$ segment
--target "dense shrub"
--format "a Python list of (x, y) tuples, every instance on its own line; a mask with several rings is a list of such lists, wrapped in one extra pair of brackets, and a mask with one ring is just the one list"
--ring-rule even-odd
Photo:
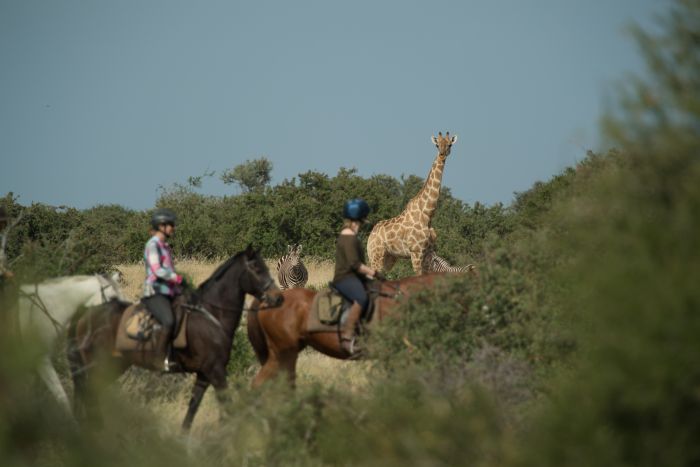
[[(374, 223), (399, 214), (405, 205), (421, 188), (424, 179), (414, 176), (403, 177), (399, 180), (385, 175), (377, 175), (367, 178), (360, 177), (354, 169), (340, 169), (334, 178), (311, 170), (273, 187), (264, 185), (235, 196), (214, 197), (197, 193), (195, 185), (176, 184), (162, 189), (156, 206), (172, 208), (178, 215), (178, 229), (172, 244), (178, 257), (214, 258), (227, 257), (253, 243), (267, 258), (282, 255), (290, 243), (302, 243), (307, 255), (332, 259), (335, 249), (335, 238), (342, 221), (342, 204), (351, 197), (364, 197), (372, 208), (368, 226), (363, 229), (362, 237), (365, 241)], [(7, 250), (10, 260), (21, 257), (19, 268), (26, 277), (42, 278), (56, 275), (103, 271), (118, 263), (139, 261), (148, 235), (150, 211), (133, 211), (117, 206), (99, 206), (82, 211), (69, 208), (59, 208), (38, 204), (23, 208), (16, 201), (12, 194), (8, 194), (3, 203), (14, 217), (24, 208), (24, 217), (11, 234)], [(486, 207), (478, 203), (473, 208), (451, 196), (450, 188), (444, 187), (433, 224), (438, 234), (438, 251), (453, 262), (467, 264), (482, 255), (481, 244), (488, 235), (502, 236), (513, 230), (512, 214), (500, 205)], [(398, 268), (394, 275), (411, 274), (410, 266), (405, 265)]]

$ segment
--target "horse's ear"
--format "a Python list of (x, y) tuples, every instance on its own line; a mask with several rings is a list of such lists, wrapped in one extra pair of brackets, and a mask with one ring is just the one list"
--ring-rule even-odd
[(111, 274), (111, 278), (115, 283), (119, 283), (122, 281), (123, 277), (123, 275), (121, 271), (120, 270), (116, 270)]
[(252, 245), (252, 243), (249, 243), (245, 251), (246, 256), (250, 259), (254, 257), (255, 253), (256, 253)]

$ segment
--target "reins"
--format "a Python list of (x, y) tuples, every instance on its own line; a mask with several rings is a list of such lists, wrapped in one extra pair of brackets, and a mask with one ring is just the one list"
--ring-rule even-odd
[[(201, 312), (208, 319), (218, 326), (217, 327), (223, 331), (223, 327), (219, 320), (202, 306), (185, 303), (181, 305), (187, 309)], [(261, 282), (261, 276), (250, 266), (250, 262), (246, 259), (244, 259), (244, 267), (253, 277), (257, 282)], [(214, 307), (225, 312), (231, 312), (235, 311), (236, 307), (226, 307), (209, 302), (205, 302), (204, 305)], [(270, 276), (264, 283), (262, 287), (262, 295), (274, 285), (274, 280)], [(241, 311), (258, 311), (248, 307), (241, 306)], [(257, 297), (260, 301), (265, 301), (261, 298)]]
[[(216, 325), (219, 329), (223, 331), (223, 327), (218, 319), (205, 308), (199, 305), (194, 305), (187, 303), (182, 303), (181, 306), (186, 309), (193, 311), (197, 311), (201, 313), (209, 320)], [(231, 311), (235, 308), (228, 308), (208, 302), (204, 304), (210, 306), (220, 309), (224, 311)]]
[[(399, 286), (395, 286), (386, 282), (380, 281), (377, 289), (370, 288), (370, 293), (371, 293), (379, 297), (384, 297), (393, 299), (397, 299), (401, 297), (404, 293)], [(388, 293), (382, 291), (382, 286), (388, 287), (394, 290), (397, 293)]]
[(100, 291), (102, 298), (103, 304), (109, 301), (106, 296), (105, 291), (111, 287), (113, 288), (118, 299), (121, 299), (121, 294), (117, 283), (109, 276), (103, 275), (101, 274), (96, 276), (106, 281), (107, 282), (106, 286), (101, 284)]

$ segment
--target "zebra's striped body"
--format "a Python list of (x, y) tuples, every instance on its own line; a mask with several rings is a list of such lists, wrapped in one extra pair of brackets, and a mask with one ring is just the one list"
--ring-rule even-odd
[(443, 258), (439, 256), (434, 252), (430, 253), (429, 267), (430, 271), (435, 272), (449, 272), (456, 273), (471, 272), (475, 271), (475, 267), (472, 263), (465, 266), (451, 266), (448, 261)]
[(291, 245), (288, 246), (288, 253), (280, 258), (277, 262), (278, 281), (281, 290), (292, 288), (303, 288), (306, 284), (308, 280), (308, 272), (300, 258), (303, 245), (299, 244), (295, 246)]

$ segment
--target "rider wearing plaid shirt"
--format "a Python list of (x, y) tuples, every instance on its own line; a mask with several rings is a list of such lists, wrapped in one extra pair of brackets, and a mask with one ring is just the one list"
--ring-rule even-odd
[(148, 240), (145, 247), (144, 256), (146, 271), (146, 278), (143, 297), (148, 297), (158, 294), (173, 297), (179, 293), (179, 284), (181, 284), (183, 277), (175, 272), (173, 264), (172, 251), (168, 243), (155, 235)]
[(146, 278), (142, 301), (150, 312), (162, 326), (157, 338), (156, 349), (164, 354), (164, 371), (169, 371), (175, 368), (171, 356), (171, 342), (174, 324), (174, 318), (172, 310), (172, 299), (181, 292), (181, 288), (184, 284), (184, 278), (175, 272), (173, 262), (172, 251), (166, 240), (174, 235), (176, 219), (175, 213), (168, 209), (157, 209), (152, 215), (151, 224), (156, 233), (145, 244), (144, 255)]

